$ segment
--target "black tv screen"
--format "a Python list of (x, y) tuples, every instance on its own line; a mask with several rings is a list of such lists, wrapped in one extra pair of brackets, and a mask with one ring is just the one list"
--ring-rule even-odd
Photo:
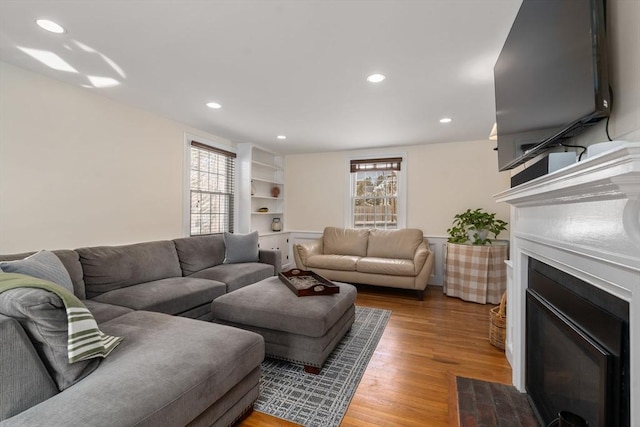
[(497, 132), (498, 136), (498, 161), (500, 170), (511, 169), (540, 154), (547, 148), (560, 144), (564, 140), (577, 134), (588, 126), (608, 116), (610, 108), (605, 32), (605, 0), (524, 0), (509, 33), (494, 69)]

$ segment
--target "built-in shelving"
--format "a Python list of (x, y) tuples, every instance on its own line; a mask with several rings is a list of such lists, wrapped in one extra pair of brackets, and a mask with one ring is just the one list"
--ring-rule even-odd
[[(238, 153), (239, 211), (238, 232), (243, 233), (258, 231), (260, 235), (260, 243), (263, 248), (282, 250), (283, 264), (287, 263), (288, 247), (287, 243), (288, 233), (282, 231), (278, 232), (272, 231), (271, 225), (274, 218), (279, 218), (283, 231), (286, 225), (284, 207), (285, 197), (283, 157), (278, 154), (249, 143), (240, 143), (238, 147)], [(276, 186), (278, 194), (274, 198), (273, 191)], [(260, 212), (260, 208), (267, 208), (268, 212)]]
[[(264, 249), (281, 250), (283, 268), (290, 265), (288, 245), (289, 232), (284, 231), (286, 226), (285, 215), (285, 194), (283, 157), (278, 154), (249, 143), (240, 143), (238, 147), (238, 233), (245, 233), (257, 231), (260, 235), (260, 248)], [(272, 231), (271, 224), (275, 217), (279, 219), (283, 231), (276, 232)], [(278, 188), (278, 194), (275, 198), (272, 192), (274, 187)], [(269, 212), (259, 212), (260, 208), (267, 208)]]

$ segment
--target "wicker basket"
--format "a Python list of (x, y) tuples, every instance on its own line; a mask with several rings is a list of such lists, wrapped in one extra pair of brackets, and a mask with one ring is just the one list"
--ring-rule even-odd
[(506, 291), (502, 296), (500, 305), (495, 307), (490, 310), (490, 319), (489, 340), (492, 345), (501, 349), (505, 349), (506, 329)]

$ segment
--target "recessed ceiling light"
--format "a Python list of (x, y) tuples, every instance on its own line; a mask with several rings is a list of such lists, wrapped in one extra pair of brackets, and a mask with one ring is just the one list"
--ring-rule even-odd
[(373, 74), (367, 77), (367, 81), (374, 83), (378, 83), (383, 81), (387, 77), (381, 74)]
[(452, 119), (447, 117), (440, 119), (440, 123), (448, 123), (452, 122)]
[(279, 135), (278, 134), (277, 139), (282, 140), (284, 140), (288, 138), (284, 135)]
[(30, 56), (51, 68), (56, 70), (77, 73), (78, 71), (56, 54), (52, 52), (48, 51), (20, 47), (17, 48), (21, 50)]
[(109, 77), (93, 76), (87, 76), (92, 85), (97, 88), (103, 88), (116, 86), (120, 84), (120, 82), (114, 79)]
[(214, 109), (220, 109), (222, 107), (221, 104), (214, 102), (209, 102), (205, 105), (208, 107)]
[(62, 34), (66, 32), (66, 31), (63, 27), (56, 23), (50, 20), (46, 19), (37, 19), (36, 22), (38, 26), (47, 31), (58, 34)]

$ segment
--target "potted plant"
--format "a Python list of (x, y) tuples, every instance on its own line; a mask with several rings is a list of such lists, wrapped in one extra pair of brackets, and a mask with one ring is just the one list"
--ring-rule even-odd
[(453, 227), (447, 230), (449, 237), (448, 242), (451, 243), (481, 245), (491, 244), (492, 240), (488, 238), (489, 233), (493, 234), (495, 239), (500, 232), (506, 229), (507, 224), (506, 222), (496, 218), (496, 214), (486, 212), (479, 208), (474, 210), (468, 209), (464, 212), (454, 216)]

